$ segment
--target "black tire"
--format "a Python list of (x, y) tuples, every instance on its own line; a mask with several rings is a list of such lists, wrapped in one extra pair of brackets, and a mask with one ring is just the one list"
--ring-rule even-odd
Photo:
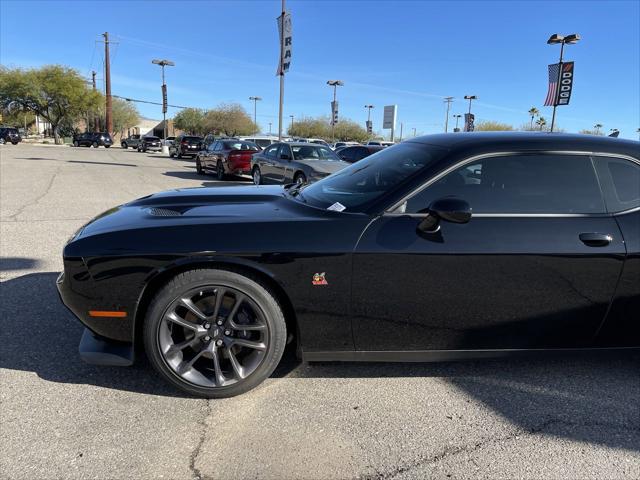
[(76, 139), (74, 142), (73, 140), (73, 146), (75, 147), (79, 147), (79, 143)]
[[(168, 382), (187, 393), (205, 398), (224, 398), (238, 395), (253, 389), (269, 377), (279, 363), (286, 345), (287, 331), (282, 309), (270, 289), (258, 279), (227, 270), (207, 269), (197, 269), (178, 274), (156, 294), (149, 306), (143, 325), (143, 338), (147, 355), (152, 365)], [(192, 342), (190, 346), (175, 349), (176, 343), (163, 350), (162, 343), (188, 329), (181, 326), (175, 327), (177, 333), (172, 332), (176, 323), (167, 320), (168, 313), (177, 311), (175, 306), (184, 296), (191, 296), (194, 292), (211, 290), (217, 296), (217, 287), (238, 293), (246, 298), (241, 305), (251, 305), (250, 309), (257, 307), (260, 313), (261, 344), (264, 348), (260, 352), (249, 350), (254, 357), (241, 357), (242, 350), (231, 355), (228, 351), (236, 349), (233, 343), (219, 347), (212, 347), (213, 339), (202, 341), (202, 336), (187, 338)], [(202, 320), (187, 311), (184, 318), (197, 319), (200, 323), (190, 323), (207, 332), (220, 330), (230, 328), (213, 326), (207, 331), (202, 325), (224, 317), (219, 314), (224, 310), (224, 306), (212, 317)], [(231, 356), (237, 362), (258, 356), (248, 375), (238, 377), (236, 368), (231, 361)], [(201, 368), (208, 375), (212, 374), (215, 357), (222, 377), (222, 382), (215, 374), (212, 379), (202, 375)], [(214, 385), (206, 386), (197, 384), (202, 379), (209, 380)], [(204, 303), (191, 303), (204, 314)], [(194, 355), (200, 359), (200, 365), (193, 360), (192, 348), (200, 352)], [(211, 351), (216, 352), (214, 357), (209, 357)], [(225, 342), (236, 337), (225, 337)], [(229, 315), (230, 306), (224, 311)], [(184, 335), (180, 341), (186, 344)], [(191, 362), (186, 362), (185, 358), (191, 358)], [(228, 298), (224, 292), (222, 299)], [(244, 371), (243, 363), (240, 371)]]
[(263, 184), (260, 168), (256, 166), (253, 170), (252, 172), (252, 176), (254, 184), (255, 185), (259, 185)]
[(201, 162), (199, 157), (196, 157), (196, 168), (197, 174), (202, 175), (205, 173), (202, 167)]
[(99, 147), (98, 143), (94, 141), (92, 144), (92, 145), (94, 148), (98, 148)]
[(111, 145), (104, 145), (105, 148), (110, 148)]
[(178, 160), (179, 159), (182, 159), (182, 155), (180, 151), (178, 151), (176, 156)]
[(221, 160), (218, 160), (216, 164), (216, 176), (219, 181), (224, 181), (226, 176), (223, 164)]
[(126, 142), (122, 142), (121, 144), (121, 148), (125, 149), (129, 148), (128, 147)]
[(174, 158), (175, 155), (173, 155), (175, 154), (170, 152), (169, 155), (170, 158)]
[(295, 174), (294, 179), (294, 183), (298, 184), (307, 182), (307, 179), (305, 174), (301, 172), (299, 172)]

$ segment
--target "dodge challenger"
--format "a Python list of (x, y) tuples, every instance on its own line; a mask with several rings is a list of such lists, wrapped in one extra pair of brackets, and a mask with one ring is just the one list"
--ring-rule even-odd
[(274, 371), (286, 348), (292, 348), (305, 361), (440, 361), (566, 350), (640, 347), (640, 142), (583, 135), (512, 133), (459, 133), (418, 137), (380, 151), (313, 184), (181, 189), (154, 194), (108, 210), (78, 230), (64, 247), (64, 270), (56, 281), (63, 302), (86, 327), (78, 348), (84, 361), (106, 365), (130, 365), (143, 350), (161, 377), (189, 394), (213, 398), (233, 396), (255, 388)]

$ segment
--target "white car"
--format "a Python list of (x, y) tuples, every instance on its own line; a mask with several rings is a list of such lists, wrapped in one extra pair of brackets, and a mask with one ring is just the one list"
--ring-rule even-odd
[(278, 143), (278, 138), (271, 136), (250, 136), (246, 137), (240, 137), (239, 140), (250, 142), (252, 142), (256, 144), (263, 149), (269, 146), (274, 143)]

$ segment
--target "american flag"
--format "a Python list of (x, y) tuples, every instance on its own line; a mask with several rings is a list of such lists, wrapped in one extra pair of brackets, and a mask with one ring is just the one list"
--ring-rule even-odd
[(548, 66), (549, 74), (549, 83), (547, 96), (545, 100), (544, 106), (555, 106), (557, 100), (558, 88), (559, 64), (552, 64)]

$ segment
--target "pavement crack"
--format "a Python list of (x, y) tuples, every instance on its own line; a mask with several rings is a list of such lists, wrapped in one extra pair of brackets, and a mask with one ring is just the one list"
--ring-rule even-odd
[(211, 405), (211, 400), (207, 399), (206, 402), (205, 414), (198, 424), (201, 428), (199, 439), (189, 458), (189, 468), (192, 474), (192, 478), (195, 480), (206, 480), (211, 477), (205, 475), (197, 468), (196, 463), (206, 438), (207, 430), (207, 420), (212, 412)]
[(32, 201), (27, 203), (20, 207), (16, 213), (5, 218), (13, 221), (17, 221), (17, 217), (23, 213), (26, 209), (30, 207), (38, 204), (44, 197), (48, 195), (53, 185), (54, 181), (59, 173), (61, 169), (58, 167), (52, 175), (45, 189), (44, 193), (40, 195)]
[(578, 426), (592, 426), (620, 430), (627, 430), (635, 432), (640, 431), (640, 425), (618, 424), (607, 422), (573, 422), (561, 419), (549, 419), (536, 426), (528, 429), (520, 428), (509, 434), (501, 437), (488, 438), (484, 440), (470, 444), (457, 447), (447, 447), (439, 453), (429, 456), (425, 456), (411, 463), (398, 466), (390, 471), (382, 472), (379, 471), (371, 475), (366, 475), (360, 478), (364, 480), (387, 480), (395, 478), (407, 472), (423, 466), (433, 465), (446, 459), (455, 456), (466, 453), (472, 453), (489, 445), (504, 443), (530, 435), (535, 435), (544, 431), (553, 426), (575, 427)]

